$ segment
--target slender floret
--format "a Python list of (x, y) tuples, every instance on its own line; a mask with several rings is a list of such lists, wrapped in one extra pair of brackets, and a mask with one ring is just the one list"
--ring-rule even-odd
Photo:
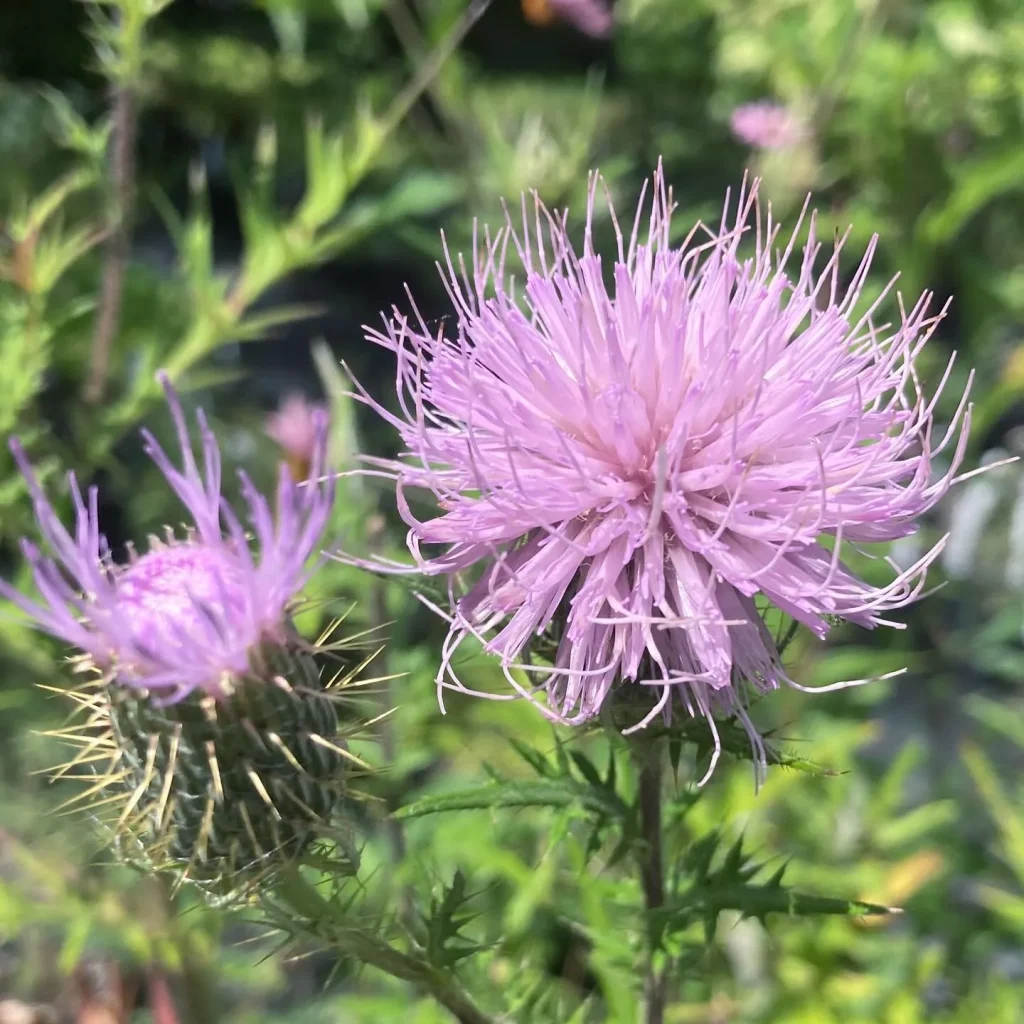
[(251, 670), (253, 658), (265, 642), (284, 643), (288, 638), (288, 611), (306, 578), (306, 563), (318, 543), (332, 509), (334, 484), (323, 476), (327, 428), (325, 415), (316, 417), (311, 473), (314, 483), (300, 487), (282, 465), (274, 508), (243, 473), (241, 482), (256, 548), (254, 552), (242, 524), (221, 496), (221, 452), (201, 410), (197, 416), (201, 438), (202, 469), (197, 463), (181, 404), (166, 377), (161, 377), (180, 443), (182, 466), (178, 469), (149, 432), (143, 432), (145, 448), (189, 513), (193, 524), (184, 536), (151, 541), (149, 552), (116, 565), (98, 525), (98, 492), (93, 486), (84, 498), (73, 473), (69, 475), (76, 520), (73, 535), (62, 525), (16, 439), (10, 447), (29, 486), (40, 530), (52, 553), (46, 555), (30, 541), (22, 541), (41, 599), (35, 602), (0, 580), (0, 593), (19, 606), (39, 627), (86, 653), (93, 664), (119, 681), (173, 702), (196, 690), (218, 697), (230, 694), (233, 682)]
[[(883, 586), (860, 579), (842, 558), (852, 546), (904, 537), (951, 485), (964, 453), (970, 416), (966, 393), (945, 435), (934, 437), (933, 412), (939, 395), (924, 395), (913, 364), (939, 321), (924, 295), (892, 325), (874, 321), (883, 296), (861, 309), (875, 239), (851, 277), (840, 276), (841, 240), (829, 255), (816, 239), (814, 216), (801, 254), (796, 235), (780, 248), (778, 226), (758, 209), (756, 185), (743, 189), (716, 231), (698, 226), (680, 245), (671, 244), (673, 201), (658, 169), (645, 233), (643, 196), (628, 240), (621, 233), (609, 267), (591, 239), (598, 178), (592, 181), (582, 251), (574, 251), (564, 218), (522, 201), (522, 231), (509, 224), (476, 246), (471, 266), (447, 253), (442, 275), (458, 316), (432, 329), (414, 308), (412, 318), (398, 311), (368, 337), (397, 355), (398, 416), (360, 390), (360, 397), (399, 430), (406, 452), (379, 467), (394, 479), (416, 571), (450, 578), (451, 626), (438, 677), (439, 686), (465, 689), (456, 672), (456, 649), (471, 634), (498, 656), (517, 694), (538, 700), (529, 672), (548, 690), (544, 713), (563, 722), (586, 722), (625, 687), (643, 707), (636, 729), (681, 708), (714, 724), (713, 712), (739, 715), (761, 757), (762, 748), (745, 710), (749, 696), (790, 682), (756, 602), (765, 599), (822, 638), (837, 618), (871, 628), (918, 596), (941, 543), (902, 570), (886, 559), (892, 578)], [(529, 664), (530, 642), (541, 634), (559, 639), (552, 667)], [(414, 513), (410, 490), (432, 491), (440, 512)], [(505, 268), (514, 253), (526, 269), (521, 286)]]

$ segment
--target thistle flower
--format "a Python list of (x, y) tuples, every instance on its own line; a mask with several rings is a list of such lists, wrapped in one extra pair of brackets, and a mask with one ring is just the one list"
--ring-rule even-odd
[(795, 145), (805, 139), (806, 127), (787, 107), (768, 101), (759, 101), (738, 106), (733, 112), (730, 119), (731, 130), (737, 140), (754, 149), (768, 150), (784, 149)]
[(294, 479), (300, 481), (307, 479), (318, 445), (318, 421), (327, 416), (323, 405), (309, 402), (303, 393), (295, 392), (286, 397), (279, 409), (267, 417), (265, 424), (265, 432), (285, 453)]
[[(456, 649), (472, 635), (498, 656), (514, 694), (534, 700), (550, 718), (576, 724), (595, 717), (612, 696), (645, 696), (635, 729), (679, 710), (708, 719), (719, 752), (714, 713), (738, 715), (762, 764), (765, 752), (745, 708), (751, 695), (791, 684), (757, 602), (765, 599), (822, 638), (838, 618), (871, 628), (917, 597), (941, 542), (904, 571), (888, 560), (893, 578), (881, 586), (860, 579), (842, 559), (849, 546), (903, 537), (950, 486), (964, 453), (970, 414), (964, 398), (943, 438), (932, 436), (935, 402), (923, 393), (913, 363), (938, 323), (924, 294), (895, 326), (874, 322), (881, 298), (857, 314), (876, 240), (844, 288), (840, 282), (841, 240), (821, 270), (812, 214), (808, 241), (792, 270), (797, 233), (774, 260), (780, 228), (756, 206), (757, 186), (742, 189), (734, 214), (728, 202), (717, 232), (698, 225), (678, 248), (670, 243), (673, 202), (658, 168), (645, 238), (643, 196), (628, 241), (611, 215), (618, 240), (609, 274), (591, 240), (597, 178), (592, 180), (582, 252), (574, 252), (564, 219), (523, 201), (521, 234), (509, 223), (492, 238), (486, 230), (469, 266), (446, 251), (442, 276), (458, 317), (432, 331), (414, 308), (411, 319), (400, 312), (366, 336), (396, 354), (400, 417), (358, 391), (402, 435), (404, 456), (377, 464), (394, 480), (416, 572), (449, 577), (453, 609), (437, 685), (466, 690), (455, 668)], [(526, 663), (532, 639), (553, 633), (559, 642), (550, 667)], [(419, 519), (407, 498), (413, 487), (434, 492), (440, 513)], [(526, 269), (519, 295), (505, 266), (512, 247)], [(947, 467), (933, 479), (933, 466), (955, 437)], [(523, 672), (540, 676), (537, 688), (522, 683)], [(743, 253), (753, 220), (752, 252)]]
[(333, 509), (334, 483), (323, 480), (327, 419), (316, 415), (310, 484), (300, 488), (282, 465), (274, 510), (243, 473), (242, 489), (257, 550), (254, 554), (241, 522), (222, 497), (220, 452), (202, 411), (197, 415), (202, 441), (202, 472), (196, 461), (182, 407), (167, 378), (161, 376), (181, 447), (182, 469), (176, 467), (152, 435), (143, 431), (146, 449), (195, 523), (181, 536), (151, 541), (148, 552), (117, 565), (99, 529), (97, 488), (83, 496), (73, 473), (69, 475), (77, 522), (73, 535), (64, 528), (16, 440), (10, 445), (30, 490), (39, 527), (54, 556), (44, 555), (31, 541), (22, 541), (41, 600), (35, 602), (0, 580), (0, 593), (21, 608), (39, 628), (81, 650), (80, 667), (93, 671), (95, 688), (71, 694), (89, 713), (79, 740), (84, 752), (72, 765), (99, 750), (111, 754), (106, 784), (120, 794), (117, 832), (128, 831), (153, 854), (188, 863), (192, 876), (218, 878), (281, 852), (300, 853), (336, 802), (335, 785), (345, 750), (337, 739), (337, 717), (309, 646), (298, 638), (289, 616), (308, 571), (306, 566)]

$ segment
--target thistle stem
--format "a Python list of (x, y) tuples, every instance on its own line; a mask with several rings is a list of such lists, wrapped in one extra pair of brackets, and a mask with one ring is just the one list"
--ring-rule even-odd
[(274, 895), (299, 915), (308, 930), (337, 952), (374, 967), (396, 978), (422, 988), (450, 1012), (458, 1024), (492, 1024), (491, 1018), (481, 1011), (454, 978), (433, 965), (401, 951), (366, 930), (336, 921), (335, 908), (301, 874), (296, 866), (282, 876), (275, 887)]
[[(645, 841), (645, 849), (641, 856), (640, 871), (645, 907), (649, 915), (663, 907), (665, 900), (662, 823), (662, 770), (661, 749), (642, 751), (639, 780), (639, 809), (641, 833)], [(656, 929), (649, 923), (648, 932), (650, 945), (644, 991), (646, 1024), (663, 1024), (666, 1005), (667, 974), (657, 966), (655, 945), (653, 939)]]

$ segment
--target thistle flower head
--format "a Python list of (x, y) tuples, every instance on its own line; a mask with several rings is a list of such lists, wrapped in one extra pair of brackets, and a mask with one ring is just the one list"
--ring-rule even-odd
[(784, 106), (768, 101), (758, 101), (739, 106), (733, 112), (730, 119), (731, 131), (737, 140), (755, 149), (766, 150), (784, 149), (802, 141), (806, 130), (800, 119)]
[[(406, 451), (381, 467), (394, 478), (416, 571), (449, 576), (453, 605), (438, 686), (462, 688), (453, 657), (464, 637), (477, 636), (499, 657), (515, 692), (536, 700), (522, 673), (536, 673), (547, 692), (546, 715), (576, 723), (595, 717), (613, 692), (647, 693), (636, 728), (681, 708), (714, 724), (713, 711), (738, 714), (764, 757), (745, 708), (748, 696), (790, 682), (756, 602), (765, 599), (822, 637), (838, 617), (871, 628), (918, 596), (936, 547), (881, 586), (859, 578), (843, 559), (853, 545), (903, 537), (947, 489), (963, 456), (969, 418), (965, 396), (950, 428), (938, 438), (932, 424), (936, 399), (923, 394), (913, 363), (938, 322), (925, 294), (893, 324), (875, 322), (879, 300), (858, 313), (876, 241), (844, 284), (838, 269), (843, 240), (827, 255), (815, 237), (814, 216), (801, 254), (794, 238), (780, 247), (779, 227), (757, 207), (757, 187), (744, 188), (716, 231), (699, 226), (678, 246), (671, 243), (672, 198), (658, 169), (645, 231), (643, 196), (628, 238), (618, 229), (610, 267), (594, 247), (591, 229), (598, 178), (592, 182), (582, 249), (575, 252), (564, 219), (523, 200), (521, 233), (510, 222), (493, 237), (485, 231), (469, 265), (447, 253), (442, 275), (458, 317), (432, 330), (417, 313), (396, 315), (367, 337), (396, 354), (400, 416), (360, 394), (398, 429)], [(534, 637), (554, 631), (559, 644), (550, 667), (522, 664)], [(433, 492), (439, 512), (419, 518), (408, 500), (411, 488)], [(526, 269), (521, 286), (505, 268), (514, 253)]]
[(299, 391), (287, 396), (278, 409), (267, 418), (265, 427), (267, 435), (285, 452), (295, 480), (305, 480), (309, 472), (320, 442), (321, 422), (327, 417), (326, 409), (320, 404), (312, 403)]
[(222, 697), (230, 692), (233, 680), (247, 674), (264, 641), (283, 642), (289, 637), (288, 610), (306, 579), (306, 563), (326, 525), (333, 501), (334, 484), (323, 481), (326, 417), (313, 417), (312, 483), (300, 488), (282, 466), (274, 508), (243, 473), (242, 486), (256, 547), (254, 552), (241, 522), (222, 497), (220, 451), (201, 410), (198, 415), (202, 446), (202, 471), (196, 461), (182, 407), (169, 381), (162, 379), (177, 430), (183, 467), (176, 467), (150, 433), (144, 432), (145, 447), (193, 520), (182, 538), (169, 534), (165, 541), (153, 540), (148, 553), (132, 556), (127, 564), (116, 565), (99, 528), (96, 487), (84, 498), (73, 474), (69, 475), (76, 520), (73, 535), (62, 525), (16, 440), (10, 446), (31, 490), (39, 529), (54, 554), (46, 555), (29, 541), (22, 542), (42, 600), (33, 602), (0, 580), (0, 593), (18, 605), (41, 628), (85, 652), (96, 666), (117, 676), (118, 681), (174, 702), (195, 690)]
[(73, 474), (70, 479), (76, 519), (73, 536), (61, 523), (16, 441), (11, 447), (29, 485), (40, 529), (53, 556), (23, 542), (41, 599), (34, 602), (0, 580), (0, 590), (44, 630), (80, 649), (93, 682), (68, 694), (86, 715), (78, 730), (61, 730), (60, 737), (81, 749), (57, 774), (110, 757), (97, 782), (78, 798), (115, 813), (111, 828), (118, 841), (133, 839), (133, 856), (220, 890), (275, 868), (304, 852), (326, 824), (338, 800), (346, 750), (334, 706), (338, 679), (322, 683), (316, 648), (302, 641), (291, 625), (290, 614), (332, 507), (335, 485), (324, 477), (326, 417), (315, 416), (310, 483), (300, 488), (282, 465), (274, 508), (243, 474), (242, 485), (252, 539), (221, 495), (220, 451), (201, 411), (202, 471), (195, 458), (181, 404), (166, 378), (162, 378), (182, 450), (180, 470), (149, 433), (144, 446), (193, 519), (184, 536), (151, 541), (148, 552), (117, 565), (99, 529), (96, 488), (84, 498)]

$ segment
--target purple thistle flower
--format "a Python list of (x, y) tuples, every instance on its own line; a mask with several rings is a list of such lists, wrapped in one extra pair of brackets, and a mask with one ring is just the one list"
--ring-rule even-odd
[[(19, 443), (12, 439), (10, 447), (30, 489), (39, 527), (55, 557), (46, 556), (29, 540), (22, 541), (42, 601), (31, 600), (0, 579), (0, 592), (34, 620), (36, 626), (82, 650), (96, 667), (117, 677), (119, 681), (173, 703), (198, 690), (219, 697), (230, 694), (233, 680), (247, 674), (264, 641), (284, 643), (289, 637), (288, 611), (308, 575), (305, 566), (325, 527), (333, 505), (333, 481), (297, 486), (285, 465), (281, 465), (274, 509), (243, 472), (240, 476), (257, 551), (254, 555), (241, 522), (222, 497), (220, 450), (201, 410), (197, 415), (202, 438), (202, 471), (197, 465), (181, 404), (167, 377), (161, 374), (182, 451), (183, 469), (176, 468), (150, 432), (144, 430), (145, 449), (187, 509), (194, 524), (183, 538), (152, 539), (149, 552), (117, 566), (99, 529), (97, 489), (92, 487), (84, 499), (74, 474), (68, 474), (77, 517), (73, 536), (65, 529), (43, 491)], [(327, 431), (326, 416), (316, 416), (311, 481), (320, 481), (323, 474)]]
[[(950, 486), (964, 453), (970, 416), (966, 393), (945, 436), (933, 439), (934, 397), (924, 396), (913, 363), (943, 314), (929, 315), (927, 293), (893, 326), (872, 321), (881, 298), (857, 316), (876, 240), (844, 289), (839, 282), (840, 243), (820, 272), (814, 227), (791, 273), (796, 234), (773, 260), (779, 227), (757, 207), (757, 186), (742, 189), (734, 221), (727, 207), (717, 233), (699, 225), (678, 248), (670, 244), (671, 195), (658, 168), (645, 240), (641, 236), (643, 195), (627, 241), (611, 214), (618, 240), (609, 285), (591, 234), (597, 178), (592, 179), (582, 253), (573, 252), (564, 217), (556, 218), (538, 202), (518, 234), (510, 223), (476, 247), (471, 266), (447, 253), (442, 275), (459, 317), (455, 334), (399, 313), (366, 336), (397, 355), (398, 417), (360, 390), (359, 396), (396, 427), (407, 449), (400, 460), (374, 460), (394, 480), (416, 572), (448, 576), (453, 607), (437, 685), (468, 691), (454, 670), (454, 654), (466, 636), (482, 638), (517, 694), (541, 703), (513, 670), (542, 674), (549, 717), (575, 724), (595, 717), (614, 689), (627, 684), (648, 688), (651, 708), (634, 729), (680, 707), (708, 720), (719, 748), (713, 713), (737, 714), (763, 764), (764, 750), (745, 710), (749, 694), (791, 684), (754, 600), (761, 596), (822, 638), (836, 617), (870, 628), (917, 597), (941, 542), (912, 565), (879, 587), (861, 579), (842, 561), (843, 547), (903, 537)], [(564, 627), (552, 668), (521, 664), (531, 640), (555, 622)], [(416, 518), (406, 496), (410, 487), (432, 490), (441, 511), (429, 519)], [(511, 245), (526, 268), (521, 291), (505, 268)], [(956, 437), (948, 468), (933, 479), (933, 462)], [(753, 214), (753, 253), (741, 254)], [(479, 572), (464, 592), (457, 588), (472, 566)], [(445, 549), (428, 557), (424, 544)]]
[(730, 119), (731, 130), (737, 140), (754, 149), (773, 150), (788, 148), (802, 141), (806, 133), (805, 125), (787, 108), (769, 101), (759, 101), (738, 106), (733, 112)]
[(303, 393), (295, 392), (286, 397), (278, 409), (266, 418), (265, 432), (284, 451), (295, 479), (301, 481), (308, 475), (318, 445), (318, 421), (328, 415), (323, 405), (309, 402)]

